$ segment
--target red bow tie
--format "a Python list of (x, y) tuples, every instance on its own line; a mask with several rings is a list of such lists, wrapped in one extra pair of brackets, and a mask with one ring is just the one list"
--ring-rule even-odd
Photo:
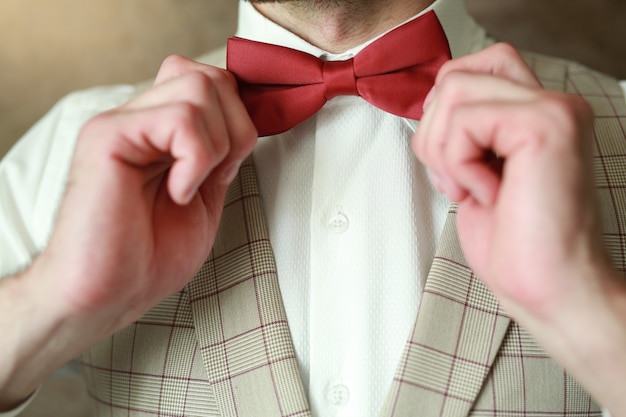
[(352, 59), (345, 61), (323, 61), (309, 54), (283, 47), (235, 37), (228, 40), (227, 67), (237, 77), (241, 97), (261, 137), (286, 132), (319, 111), (327, 101), (337, 96), (346, 95), (360, 96), (377, 107), (392, 114), (417, 120), (421, 118), (423, 100), (433, 84), (437, 73), (442, 64), (450, 58), (449, 46), (444, 32), (434, 12), (429, 12), (419, 18), (395, 29), (366, 47)]

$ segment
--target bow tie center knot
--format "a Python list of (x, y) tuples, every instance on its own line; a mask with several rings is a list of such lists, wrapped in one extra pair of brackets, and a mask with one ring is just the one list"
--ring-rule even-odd
[(325, 94), (327, 101), (338, 96), (359, 96), (357, 88), (356, 77), (354, 70), (353, 59), (342, 61), (325, 61), (323, 67), (323, 77), (326, 88)]

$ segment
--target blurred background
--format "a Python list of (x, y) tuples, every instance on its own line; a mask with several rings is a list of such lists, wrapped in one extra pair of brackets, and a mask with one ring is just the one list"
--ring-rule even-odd
[[(0, 157), (39, 118), (60, 98), (71, 91), (95, 85), (141, 81), (153, 77), (164, 57), (173, 53), (194, 57), (221, 45), (235, 31), (237, 0), (1, 0), (0, 6)], [(626, 78), (626, 0), (466, 0), (471, 13), (496, 38), (509, 41), (520, 47), (576, 60), (622, 79)], [(27, 417), (52, 416), (75, 417), (88, 415), (85, 406), (85, 395), (79, 380), (71, 374), (63, 373), (51, 379), (28, 412)]]
[[(172, 53), (195, 57), (220, 45), (235, 31), (237, 0), (1, 0), (0, 6), (0, 155), (60, 98), (70, 91), (95, 85), (139, 81), (154, 75), (164, 57)], [(520, 47), (574, 59), (626, 80), (626, 0), (466, 0), (473, 15), (497, 38), (509, 41)]]

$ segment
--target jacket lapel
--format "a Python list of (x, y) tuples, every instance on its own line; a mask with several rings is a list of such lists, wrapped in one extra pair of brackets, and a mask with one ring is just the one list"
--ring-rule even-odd
[(481, 389), (511, 321), (500, 308), (494, 296), (474, 275), (463, 257), (456, 230), (456, 206), (452, 206), (445, 225), (440, 244), (427, 280), (417, 319), (411, 337), (406, 346), (382, 415), (387, 416), (437, 416), (456, 417), (467, 416)]
[(276, 269), (263, 214), (253, 161), (248, 160), (242, 167), (238, 176), (229, 189), (219, 232), (211, 255), (201, 270), (188, 287), (193, 317), (203, 359), (222, 416), (300, 416), (311, 415), (298, 368), (278, 284)]
[[(227, 196), (221, 226), (211, 255), (197, 276), (188, 286), (193, 316), (204, 363), (222, 416), (305, 416), (311, 414), (297, 365), (278, 284), (274, 260), (266, 227), (253, 162), (248, 160), (242, 167)], [(452, 205), (426, 285), (417, 320), (396, 372), (392, 388), (382, 413), (383, 416), (443, 415), (453, 417), (467, 416), (482, 387), (510, 322), (491, 293), (473, 274), (463, 258), (456, 231), (456, 207)]]

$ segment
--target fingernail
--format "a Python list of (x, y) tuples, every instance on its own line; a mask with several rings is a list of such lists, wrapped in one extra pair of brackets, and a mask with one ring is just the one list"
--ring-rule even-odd
[(229, 166), (223, 171), (222, 175), (223, 181), (225, 184), (229, 184), (234, 180), (238, 173), (242, 163), (241, 159), (236, 161), (232, 162), (230, 166)]

